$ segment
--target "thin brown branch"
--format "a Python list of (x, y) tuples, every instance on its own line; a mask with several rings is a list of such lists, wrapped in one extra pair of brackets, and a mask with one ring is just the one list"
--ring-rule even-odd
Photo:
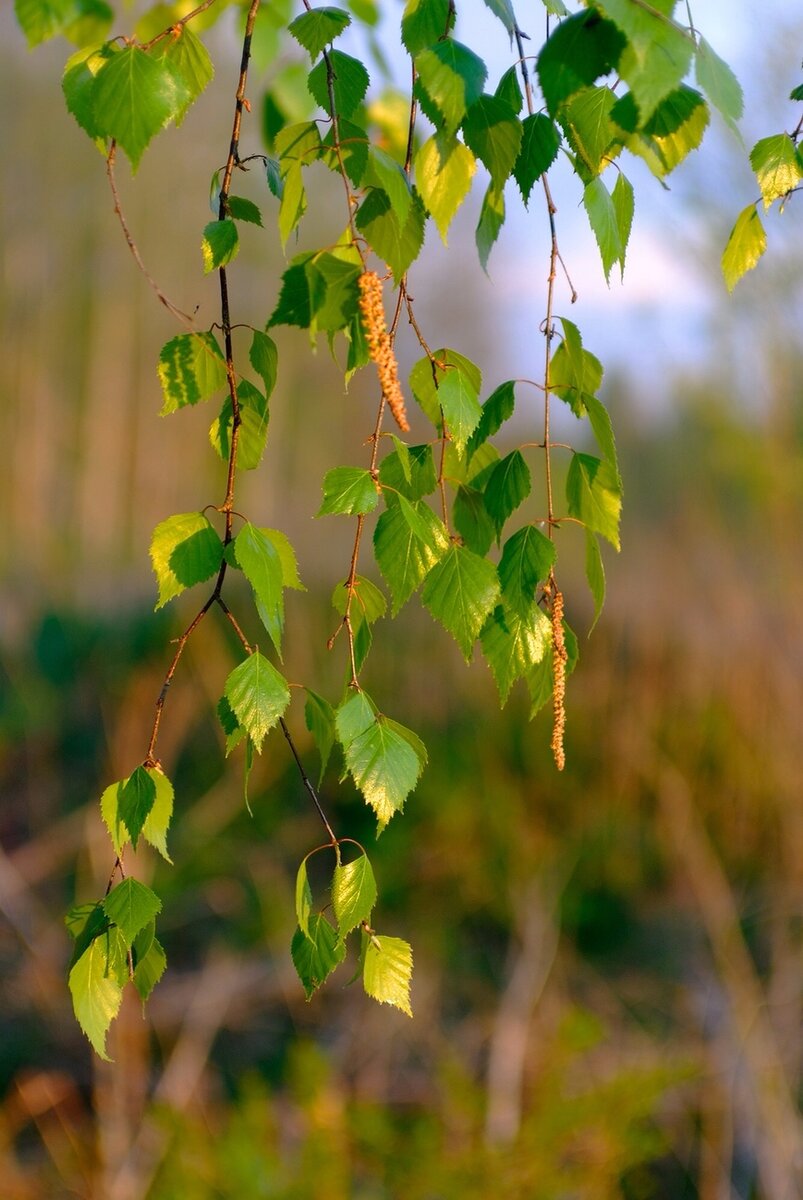
[(142, 49), (146, 51), (151, 49), (155, 45), (162, 40), (168, 37), (173, 36), (186, 25), (215, 4), (218, 0), (204, 0), (201, 4), (158, 34), (148, 42), (142, 45)]
[(338, 841), (326, 816), (315, 788), (305, 771), (303, 764), (283, 716), (279, 722), (297, 766), (303, 783), (315, 806), (330, 839), (331, 844), (337, 848)]
[(116, 141), (112, 139), (106, 161), (106, 171), (114, 203), (114, 209), (129, 249), (139, 269), (163, 306), (174, 316), (189, 328), (194, 329), (194, 319), (172, 303), (147, 269), (131, 232), (124, 214), (115, 175)]

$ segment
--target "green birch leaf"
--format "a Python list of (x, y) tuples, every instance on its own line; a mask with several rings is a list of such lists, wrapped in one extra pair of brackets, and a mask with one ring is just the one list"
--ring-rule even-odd
[(409, 992), (413, 966), (412, 949), (405, 940), (373, 934), (368, 941), (363, 969), (363, 983), (366, 994), (381, 1003), (387, 1003), (399, 1009), (412, 1018)]
[(156, 849), (167, 862), (173, 864), (167, 850), (166, 835), (172, 818), (174, 805), (174, 790), (171, 782), (160, 769), (148, 767), (147, 772), (154, 784), (156, 793), (154, 801), (141, 830), (142, 835), (148, 843)]
[(364, 922), (368, 922), (377, 898), (377, 889), (373, 871), (367, 856), (363, 852), (359, 857), (346, 864), (340, 864), (335, 867), (332, 888), (332, 898), (334, 911), (341, 937), (345, 938), (349, 932)]
[(496, 604), (500, 589), (498, 577), (493, 564), (464, 547), (453, 545), (448, 552), (429, 572), (422, 593), (422, 602), (434, 618), (439, 621), (456, 640), (466, 660), (470, 660), (474, 643), (489, 613)]
[(561, 322), (564, 334), (562, 341), (553, 355), (550, 365), (550, 382), (553, 392), (567, 403), (578, 418), (585, 413), (584, 397), (588, 394), (593, 395), (600, 387), (603, 375), (603, 368), (596, 356), (584, 349), (579, 329), (572, 321), (562, 317)]
[(604, 457), (614, 469), (621, 486), (621, 477), (619, 471), (618, 459), (611, 421), (606, 408), (598, 398), (587, 394), (583, 394), (582, 400), (595, 436)]
[(394, 491), (403, 495), (412, 503), (435, 491), (437, 483), (432, 447), (426, 444), (407, 448), (404, 459), (398, 450), (384, 457), (379, 469), (379, 479), (385, 490), (384, 495), (386, 500), (390, 505)]
[(447, 233), (452, 220), (468, 194), (476, 168), (476, 159), (470, 150), (458, 139), (441, 134), (429, 138), (417, 151), (415, 157), (415, 173), (416, 183), (424, 205), (432, 216), (443, 242), (447, 245)]
[(557, 26), (538, 55), (537, 64), (538, 77), (550, 116), (555, 117), (564, 103), (572, 96), (583, 88), (594, 84), (598, 78), (608, 75), (616, 68), (626, 43), (625, 38), (613, 22), (603, 18), (596, 8), (567, 18)]
[(756, 265), (766, 249), (766, 233), (762, 224), (755, 204), (750, 204), (741, 212), (731, 233), (722, 258), (722, 269), (728, 291), (732, 291), (736, 284), (742, 276)]
[(219, 571), (223, 556), (223, 545), (219, 536), (203, 513), (183, 513), (171, 517), (155, 527), (150, 548), (150, 554), (159, 589), (157, 609), (189, 587), (206, 580)]
[[(701, 142), (709, 121), (709, 111), (702, 96), (695, 90), (684, 85), (671, 93), (658, 105), (648, 123), (644, 126), (643, 133), (649, 144), (657, 151), (660, 161), (660, 170), (656, 172), (661, 178), (676, 168)], [(649, 165), (654, 170), (653, 164), (647, 159)], [(632, 141), (627, 145), (632, 149)]]
[[(553, 672), (553, 657), (550, 628), (550, 642), (549, 647), (542, 660), (527, 676), (526, 681), (531, 701), (530, 719), (534, 718), (543, 706), (549, 702), (552, 696), (554, 683)], [(565, 646), (567, 652), (566, 675), (570, 675), (578, 662), (578, 647), (577, 638), (565, 621), (563, 625)]]
[(292, 545), (287, 537), (282, 531), (268, 528), (262, 528), (261, 533), (270, 540), (278, 556), (282, 571), (283, 587), (304, 592), (306, 589), (299, 576), (295, 552)]
[(225, 753), (227, 757), (236, 746), (247, 736), (246, 731), (240, 724), (226, 697), (222, 696), (218, 702), (216, 709), (226, 740)]
[(261, 228), (263, 224), (261, 212), (258, 206), (246, 198), (231, 195), (228, 200), (228, 213), (232, 219), (257, 225)]
[(307, 871), (307, 858), (301, 862), (297, 874), (295, 892), (295, 908), (299, 929), (305, 936), (309, 936), (309, 923), (312, 912), (313, 899)]
[(489, 171), (492, 183), (497, 190), (501, 189), (511, 173), (519, 155), (523, 134), (522, 125), (514, 111), (499, 97), (483, 94), (469, 108), (462, 122), (462, 129), (467, 146)]
[(453, 367), (443, 374), (437, 394), (444, 420), (452, 440), (461, 454), (480, 419), (481, 413), (477, 390), (470, 375), (461, 371), (459, 367)]
[(402, 41), (409, 54), (414, 57), (421, 51), (438, 42), (448, 34), (454, 22), (454, 14), (450, 9), (449, 0), (407, 0), (401, 22)]
[(252, 338), (252, 342), (249, 354), (249, 359), (254, 370), (259, 374), (263, 381), (267, 398), (269, 398), (275, 386), (277, 374), (278, 352), (274, 341), (270, 336), (255, 329)]
[(483, 653), (492, 671), (500, 696), (501, 705), (506, 704), (512, 686), (518, 679), (526, 677), (543, 659), (550, 642), (551, 630), (549, 617), (531, 600), (527, 611), (513, 610), (498, 605), (482, 630), (481, 639)]
[(484, 196), (481, 212), (475, 235), (478, 254), (483, 270), (487, 272), (487, 266), (490, 253), (497, 239), (505, 219), (505, 206), (503, 189), (498, 189), (491, 183)]
[(634, 191), (630, 182), (620, 171), (611, 195), (618, 231), (621, 249), (620, 264), (622, 279), (624, 274), (626, 254), (631, 232), (634, 213)]
[[(372, 624), (384, 616), (387, 608), (386, 598), (379, 588), (368, 579), (357, 574), (354, 580), (353, 597), (350, 610), (350, 615), (355, 628), (362, 623)], [(348, 581), (344, 581), (335, 587), (332, 597), (333, 608), (340, 616), (345, 616), (348, 598)]]
[(616, 137), (616, 128), (611, 120), (610, 115), (617, 99), (609, 87), (591, 87), (583, 89), (570, 98), (561, 110), (560, 119), (572, 147), (577, 153), (591, 176), (598, 175), (610, 159), (609, 152)]
[(604, 567), (597, 537), (590, 531), (586, 529), (586, 546), (585, 567), (587, 580), (594, 600), (595, 610), (594, 619), (591, 626), (591, 631), (596, 624), (604, 604), (606, 587)]
[(597, 177), (586, 185), (583, 195), (583, 203), (600, 252), (606, 281), (609, 282), (611, 267), (618, 262), (623, 262), (624, 250), (621, 240), (617, 213), (611, 196), (601, 178)]
[(303, 13), (289, 24), (288, 29), (291, 34), (308, 53), (313, 61), (318, 58), (324, 48), (332, 43), (351, 23), (351, 18), (347, 12), (335, 7), (320, 7)]
[[(365, 800), (374, 810), (378, 823), (378, 832), (382, 831), (394, 814), (401, 810), (408, 795), (415, 787), (426, 761), (426, 752), (420, 740), (409, 730), (381, 714), (376, 714), (370, 724), (344, 745), (344, 756), (347, 769)], [(342, 724), (338, 713), (338, 729)]]
[(611, 464), (586, 454), (574, 453), (566, 479), (566, 493), (569, 511), (569, 515), (579, 519), (590, 531), (602, 534), (618, 551), (620, 547), (619, 522), (621, 510), (621, 489), (616, 470)]
[(496, 536), (495, 527), (486, 509), (483, 492), (464, 485), (458, 485), (453, 507), (453, 519), (454, 525), (464, 544), (475, 553), (481, 556), (486, 555)]
[(313, 121), (305, 121), (283, 126), (277, 133), (275, 140), (275, 152), (279, 159), (279, 173), (283, 179), (316, 161), (320, 157), (323, 150), (323, 144), (317, 122)]
[(318, 787), (322, 781), (335, 741), (335, 713), (329, 702), (309, 688), (306, 688), (305, 717), (306, 726), (312, 735), (321, 760), (321, 765), (318, 782)]
[(783, 197), (797, 186), (803, 175), (803, 168), (796, 152), (795, 144), (787, 133), (783, 133), (759, 140), (750, 152), (750, 162), (756, 174), (766, 211), (774, 201)]
[(300, 928), (294, 935), (291, 946), (292, 959), (308, 1000), (345, 957), (346, 951), (345, 944), (325, 917), (319, 913), (310, 917), (307, 935)]
[(62, 32), (74, 11), (74, 0), (14, 0), (14, 10), (19, 25), (27, 40), (28, 48), (32, 49), (41, 43), (57, 36)]
[(502, 76), (496, 90), (495, 95), (509, 105), (509, 106), (518, 117), (524, 103), (524, 99), (518, 77), (519, 72), (517, 66), (511, 66)]
[[(334, 77), (333, 82), (334, 98), (337, 114), (345, 118), (351, 117), (364, 98), (370, 81), (368, 73), (362, 62), (338, 50), (331, 50), (328, 55)], [(316, 103), (331, 116), (326, 63), (322, 60), (311, 70), (308, 81), (309, 91)]]
[(155, 936), (155, 918), (145, 924), (135, 936), (131, 945), (132, 957), (135, 968), (138, 961), (147, 955), (153, 943)]
[(492, 470), (485, 488), (485, 506), (493, 522), (498, 536), (508, 518), (530, 493), (531, 487), (531, 478), (529, 469), (520, 451), (516, 449), (500, 461)]
[(379, 258), (387, 263), (397, 283), (419, 255), (425, 236), (425, 212), (420, 199), (416, 194), (403, 226), (400, 222), (386, 193), (379, 188), (372, 188), (358, 209), (355, 220), (358, 228)]
[(368, 165), (370, 140), (365, 129), (348, 121), (340, 119), (338, 123), (340, 139), (340, 157), (334, 147), (334, 134), (331, 126), (323, 141), (323, 145), (326, 149), (322, 157), (327, 166), (335, 173), (340, 172), (340, 159), (342, 159), (347, 176), (355, 188), (362, 186)]
[(354, 691), (338, 707), (335, 720), (337, 737), (344, 750), (359, 736), (370, 729), (376, 718), (376, 710), (369, 696), (363, 691)]
[(111, 56), (97, 73), (93, 94), (95, 123), (105, 137), (113, 138), (127, 154), (134, 172), (137, 168), (143, 152), (156, 133), (182, 112), (187, 102), (187, 89), (165, 60), (132, 45)]
[(410, 372), (409, 383), (416, 400), (433, 425), (439, 426), (441, 419), (439, 389), (445, 378), (455, 368), (466, 378), (467, 384), (478, 396), (482, 385), (482, 376), (479, 368), (470, 360), (458, 352), (450, 349), (442, 348), (433, 352), (437, 365), (434, 379), (431, 361), (426, 355), (416, 363)]
[(66, 61), (62, 82), (62, 88), (68, 110), (82, 129), (94, 140), (99, 141), (105, 155), (106, 151), (103, 131), (95, 116), (95, 83), (98, 73), (112, 55), (119, 52), (119, 48), (113, 43), (108, 43), (98, 48), (79, 50)]
[(526, 616), (530, 611), (538, 584), (547, 580), (555, 562), (556, 554), (554, 543), (532, 523), (515, 532), (505, 543), (498, 567), (498, 572), (506, 611)]
[(369, 470), (355, 467), (336, 467), (326, 473), (323, 483), (323, 501), (316, 516), (341, 513), (348, 514), (364, 514), (372, 511), (378, 505), (379, 495), (376, 484)]
[(397, 501), (401, 514), (415, 537), (433, 549), (437, 551), (437, 535), (418, 507), (406, 499), (403, 495), (399, 495)]
[(255, 595), (268, 610), (272, 611), (282, 604), (282, 598), (284, 582), (282, 565), (274, 543), (267, 531), (257, 528), (247, 521), (237, 535), (233, 543), (235, 559), (252, 588)]
[(429, 540), (423, 541), (411, 525), (400, 505), (392, 505), (379, 517), (374, 534), (374, 551), (378, 566), (390, 590), (392, 598), (392, 613), (394, 617), (423, 581), (429, 572), (448, 550), (449, 540), (445, 528), (425, 502), (415, 504), (416, 514), (429, 528)]
[(151, 889), (133, 878), (127, 878), (108, 893), (103, 903), (104, 910), (110, 921), (120, 929), (125, 940), (126, 947), (130, 947), (139, 932), (152, 921), (162, 908), (161, 900)]
[(421, 86), (443, 120), (446, 133), (454, 134), (470, 106), (480, 98), (487, 75), (487, 69), (482, 59), (466, 46), (452, 38), (438, 42), (415, 56), (415, 64)]
[(386, 194), (399, 224), (403, 228), (406, 223), (413, 200), (410, 182), (400, 163), (379, 147), (369, 143), (367, 150), (367, 165), (362, 181), (363, 186), (378, 188)]
[(106, 1051), (106, 1035), (112, 1022), (119, 1012), (122, 999), (122, 988), (110, 959), (109, 950), (109, 935), (103, 934), (94, 939), (72, 968), (69, 975), (69, 986), (76, 1018), (81, 1028), (98, 1055), (105, 1061), (111, 1061)]
[(209, 273), (214, 270), (223, 267), (234, 259), (239, 250), (239, 236), (235, 222), (227, 218), (222, 220), (212, 221), (205, 226), (201, 245), (204, 269), (204, 273)]
[(185, 91), (185, 98), (173, 116), (179, 125), (189, 109), (202, 93), (214, 77), (214, 67), (207, 49), (187, 24), (178, 27), (178, 35), (169, 37), (158, 43), (154, 49), (154, 53), (166, 62), (179, 80)]
[(399, 465), (405, 480), (408, 485), (412, 485), (412, 460), (409, 446), (394, 434), (391, 434), (391, 439), (395, 447), (395, 451)]
[(70, 964), (70, 968), (77, 962), (94, 939), (109, 929), (109, 922), (103, 910), (102, 903), (94, 903), (90, 902), (72, 907), (65, 916), (65, 925), (74, 944)]
[[(253, 385), (246, 380), (241, 380), (237, 386), (237, 394), (241, 421), (238, 443), (237, 466), (245, 470), (253, 470), (260, 464), (266, 445), (269, 420), (268, 402), (265, 396)], [(211, 446), (225, 462), (229, 459), (231, 431), (233, 421), (231, 397), (227, 395), (220, 413), (210, 428), (209, 435)]]
[(188, 405), (194, 405), (209, 398), (226, 385), (227, 379), (225, 361), (217, 341), (212, 333), (179, 334), (163, 346), (159, 356), (158, 373), (163, 395), (163, 405), (160, 415), (166, 415)]
[(689, 69), (695, 48), (693, 38), (672, 21), (676, 0), (656, 0), (649, 6), (640, 4), (633, 0), (605, 0), (604, 7), (605, 15), (617, 25), (628, 39), (618, 64), (619, 75), (629, 84), (640, 113), (642, 123), (646, 122), (662, 99), (679, 86)]
[(744, 97), (742, 93), (742, 86), (731, 69), (708, 44), (705, 37), (700, 37), (697, 41), (697, 57), (695, 61), (695, 68), (697, 83), (713, 105), (723, 117), (727, 126), (739, 137), (738, 127), (736, 123), (744, 111)]
[(100, 805), (102, 819), (110, 835), (115, 854), (119, 856), (124, 845), (130, 840), (128, 831), (120, 816), (119, 809), (119, 798), (127, 779), (109, 785), (101, 795)]
[(156, 801), (157, 794), (155, 781), (144, 767), (138, 766), (118, 792), (117, 800), (119, 820), (127, 830), (135, 850), (139, 836)]
[(513, 174), (523, 198), (527, 206), (535, 182), (545, 173), (556, 159), (560, 145), (560, 135), (553, 121), (544, 114), (537, 113), (526, 116), (522, 124), (522, 138), (521, 147), (513, 169)]
[(282, 248), (284, 248), (293, 231), (297, 228), (307, 209), (306, 191), (300, 166), (296, 167), (283, 176), (280, 203), (278, 225)]
[(474, 455), (477, 451), (488, 439), (496, 434), (501, 427), (513, 414), (515, 406), (515, 386), (514, 381), (506, 381), (497, 388), (482, 405), (480, 420), (469, 442), (469, 454)]
[(558, 17), (564, 17), (569, 16), (569, 11), (562, 0), (543, 0), (544, 6), (547, 12)]
[(256, 749), (260, 753), (264, 736), (281, 718), (290, 701), (289, 688), (285, 679), (257, 649), (229, 674), (225, 685), (224, 695), (237, 719), (253, 741)]
[(145, 1003), (164, 973), (167, 963), (165, 952), (158, 940), (154, 938), (147, 951), (136, 963), (133, 981), (142, 1002)]

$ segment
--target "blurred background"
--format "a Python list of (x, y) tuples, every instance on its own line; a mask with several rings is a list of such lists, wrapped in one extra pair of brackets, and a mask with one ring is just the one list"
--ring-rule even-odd
[[(716, 127), (664, 192), (633, 168), (638, 207), (628, 275), (608, 292), (570, 180), (555, 174), (561, 248), (581, 298), (559, 303), (603, 363), (627, 490), (621, 556), (607, 556), (609, 602), (593, 635), (579, 539), (561, 534), (562, 584), (582, 655), (568, 693), (567, 771), (553, 770), (547, 715), (529, 723), (526, 695), (516, 690), (503, 713), (484, 663), (466, 668), (457, 650), (413, 599), (392, 629), (378, 624), (364, 682), (388, 712), (424, 737), (431, 760), (418, 788), (378, 843), (368, 809), (330, 770), (322, 791), (334, 827), (366, 843), (379, 880), (378, 926), (414, 944), (413, 1021), (347, 987), (347, 966), (307, 1005), (290, 960), (295, 869), (321, 835), (282, 738), (273, 734), (255, 767), (248, 815), (237, 761), (227, 761), (213, 709), (236, 655), (226, 627), (209, 618), (189, 644), (166, 708), (160, 752), (177, 791), (170, 866), (141, 851), (135, 872), (165, 899), (160, 928), (170, 967), (143, 1014), (130, 995), (108, 1039), (113, 1065), (94, 1059), (70, 1012), (64, 911), (102, 894), (113, 859), (97, 806), (102, 789), (142, 760), (169, 647), (197, 605), (193, 594), (156, 613), (147, 549), (156, 522), (217, 500), (223, 490), (220, 464), (206, 444), (210, 405), (159, 418), (158, 349), (178, 330), (135, 269), (113, 214), (101, 158), (64, 109), (59, 86), (65, 43), (27, 53), (8, 5), (0, 13), (0, 95), (5, 186), (0, 191), (0, 443), (5, 449), (0, 504), (0, 1192), (5, 1200), (76, 1196), (102, 1200), (534, 1198), (548, 1200), (794, 1200), (800, 1193), (803, 612), (803, 388), (801, 224), (794, 205), (770, 226), (766, 260), (727, 298), (717, 264), (735, 215), (756, 195), (743, 147)], [(353, 533), (347, 520), (314, 522), (324, 469), (362, 460), (376, 399), (370, 378), (355, 378), (348, 394), (323, 342), (311, 360), (303, 332), (279, 329), (280, 369), (263, 468), (243, 480), (237, 507), (292, 538), (308, 590), (289, 603), (285, 673), (336, 700), (342, 682), (344, 647), (327, 652), (333, 584), (346, 575)], [(449, 243), (411, 278), (418, 319), (431, 345), (453, 345), (482, 365), (484, 397), (502, 380), (535, 373), (548, 248), (540, 210), (510, 219), (485, 275), (472, 261), (476, 202), (457, 219)], [(202, 278), (199, 246), (211, 176), (228, 148), (236, 39), (233, 19), (214, 33), (219, 75), (181, 130), (160, 135), (135, 178), (118, 171), (125, 212), (147, 265), (171, 299), (205, 326), (216, 318), (216, 281)], [(711, 3), (696, 21), (747, 84), (746, 145), (797, 121), (787, 92), (799, 82), (803, 26), (778, 4), (721, 24), (730, 6)], [(241, 176), (237, 190), (263, 205), (267, 229), (243, 226), (241, 256), (230, 272), (235, 320), (264, 323), (275, 304), (283, 261), (263, 176)], [(343, 196), (317, 166), (300, 249), (340, 232)], [(258, 61), (249, 90), (255, 115), (244, 137), (259, 151), (258, 108), (272, 69)], [(287, 717), (306, 763), (317, 768), (299, 699)], [(503, 70), (510, 61), (501, 25), (490, 23), (486, 42)], [(530, 419), (523, 399), (510, 440), (523, 440)], [(399, 354), (408, 369), (417, 355), (405, 331)]]

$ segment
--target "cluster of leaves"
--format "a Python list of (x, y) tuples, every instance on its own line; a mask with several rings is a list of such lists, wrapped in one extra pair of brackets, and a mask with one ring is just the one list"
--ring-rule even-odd
[[(722, 269), (730, 292), (746, 272), (756, 266), (766, 249), (766, 233), (759, 214), (759, 206), (762, 202), (765, 212), (775, 203), (782, 212), (788, 198), (799, 189), (803, 175), (803, 148), (800, 144), (803, 121), (802, 116), (791, 133), (783, 132), (760, 139), (750, 151), (750, 163), (755, 173), (760, 191), (760, 198), (747, 205), (739, 215), (732, 230), (722, 258)], [(803, 104), (803, 83), (791, 90), (790, 100)]]
[[(354, 19), (372, 31), (380, 15), (371, 0), (351, 0), (350, 9), (308, 6), (304, 10), (286, 25), (297, 51), (273, 76), (263, 107), (265, 181), (283, 246), (298, 229), (307, 209), (308, 169), (319, 162), (343, 180), (345, 229), (320, 248), (289, 259), (274, 311), (249, 334), (250, 380), (235, 361), (225, 273), (239, 251), (239, 224), (264, 225), (261, 206), (229, 192), (232, 169), (241, 160), (235, 140), (226, 169), (212, 178), (213, 219), (200, 234), (203, 270), (221, 274), (223, 346), (211, 330), (184, 332), (165, 343), (157, 363), (165, 416), (226, 393), (209, 433), (212, 448), (228, 466), (226, 501), (214, 509), (225, 525), (221, 534), (205, 510), (174, 515), (157, 525), (150, 548), (160, 607), (195, 585), (214, 580), (211, 594), (183, 635), (160, 696), (148, 754), (130, 777), (106, 790), (100, 806), (117, 857), (106, 898), (69, 915), (76, 946), (69, 980), (79, 1021), (100, 1054), (127, 978), (145, 999), (164, 968), (164, 954), (153, 933), (160, 902), (153, 892), (123, 874), (123, 851), (143, 837), (165, 857), (173, 791), (154, 752), (165, 694), (186, 640), (214, 604), (233, 622), (246, 654), (226, 679), (218, 708), (227, 754), (243, 742), (246, 778), (267, 734), (279, 724), (292, 745), (286, 721), (290, 683), (264, 653), (250, 645), (220, 595), (227, 572), (240, 571), (250, 586), (259, 618), (280, 661), (286, 591), (302, 588), (294, 551), (283, 532), (243, 520), (235, 534), (233, 496), (236, 472), (257, 468), (265, 450), (279, 354), (268, 330), (283, 325), (346, 340), (346, 378), (374, 361), (382, 390), (368, 464), (332, 466), (325, 475), (319, 515), (357, 519), (349, 576), (335, 588), (333, 604), (350, 650), (346, 685), (336, 705), (307, 687), (305, 717), (321, 757), (321, 781), (337, 744), (344, 771), (374, 811), (380, 832), (415, 787), (428, 756), (419, 738), (373, 703), (359, 682), (376, 622), (388, 609), (385, 593), (357, 570), (363, 527), (372, 519), (374, 556), (395, 613), (416, 593), (469, 661), (479, 645), (505, 703), (516, 681), (525, 681), (534, 714), (549, 701), (563, 705), (562, 680), (577, 660), (577, 637), (558, 618), (555, 533), (565, 521), (584, 530), (588, 579), (598, 616), (606, 592), (599, 537), (618, 549), (622, 487), (611, 420), (598, 394), (604, 371), (572, 321), (552, 315), (558, 250), (547, 172), (560, 156), (569, 164), (599, 248), (605, 277), (624, 268), (634, 209), (634, 191), (620, 165), (625, 152), (642, 159), (661, 180), (700, 144), (713, 104), (731, 126), (741, 114), (741, 91), (731, 72), (694, 29), (676, 23), (675, 0), (600, 0), (571, 15), (560, 0), (544, 0), (548, 14), (559, 19), (530, 65), (511, 0), (486, 0), (519, 53), (493, 87), (482, 55), (458, 39), (453, 0), (406, 0), (399, 38), (412, 67), (413, 91), (369, 98), (370, 70), (340, 46)], [(481, 367), (454, 348), (430, 349), (415, 321), (407, 281), (431, 221), (444, 241), (480, 167), (487, 177), (475, 239), (484, 269), (506, 218), (506, 185), (513, 180), (527, 208), (540, 181), (551, 243), (542, 383), (506, 380), (484, 396)], [(103, 0), (15, 0), (18, 20), (32, 45), (61, 32), (81, 43), (64, 70), (67, 109), (112, 163), (118, 145), (136, 169), (151, 139), (170, 122), (179, 123), (213, 75), (209, 54), (189, 25), (201, 12), (160, 5), (142, 19), (132, 38), (105, 40), (112, 13)], [(408, 1012), (412, 953), (406, 942), (376, 934), (370, 924), (377, 888), (365, 851), (346, 864), (303, 766), (301, 775), (324, 821), (336, 861), (330, 892), (335, 922), (313, 907), (305, 860), (298, 877), (293, 959), (308, 997), (345, 956), (348, 935), (360, 930), (360, 971), (367, 994)], [(405, 304), (423, 351), (407, 382), (431, 435), (414, 445), (382, 430), (396, 327)], [(598, 453), (560, 447), (568, 456), (563, 502), (553, 498), (549, 414), (555, 400), (588, 425)], [(544, 436), (501, 451), (493, 439), (510, 437), (520, 392), (535, 387), (542, 395)], [(361, 300), (371, 256), (385, 265), (399, 296), (390, 330)], [(289, 4), (261, 7), (251, 0), (246, 18), (244, 72), (250, 46)], [(535, 485), (542, 499), (535, 518), (516, 523)], [(532, 427), (532, 415), (519, 402), (519, 426)], [(242, 116), (245, 78), (241, 75), (236, 111)], [(694, 63), (697, 89), (684, 82)]]

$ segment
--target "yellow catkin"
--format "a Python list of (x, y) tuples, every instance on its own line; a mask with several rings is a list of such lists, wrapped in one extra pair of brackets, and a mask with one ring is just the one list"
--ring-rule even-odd
[(551, 746), (557, 769), (562, 771), (565, 766), (564, 737), (565, 723), (565, 689), (567, 654), (565, 644), (563, 624), (563, 595), (556, 587), (552, 595), (551, 608), (552, 642), (553, 652), (553, 728)]
[(407, 419), (404, 399), (399, 379), (398, 366), (392, 343), (386, 327), (381, 280), (374, 271), (365, 271), (359, 278), (360, 297), (359, 305), (365, 327), (370, 357), (376, 366), (381, 388), (395, 421), (403, 432), (409, 431), (410, 427)]

